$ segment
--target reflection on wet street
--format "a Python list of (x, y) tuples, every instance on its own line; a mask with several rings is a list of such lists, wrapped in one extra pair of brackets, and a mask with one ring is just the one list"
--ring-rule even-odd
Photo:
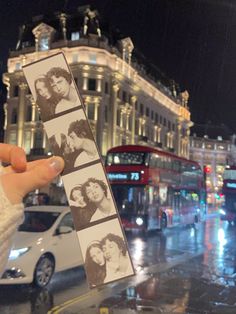
[(236, 313), (236, 249), (235, 245), (236, 239), (236, 227), (220, 221), (218, 217), (209, 217), (206, 223), (198, 224), (195, 228), (191, 227), (171, 229), (163, 232), (144, 235), (127, 234), (130, 251), (136, 272), (136, 276), (91, 291), (88, 289), (83, 268), (78, 268), (55, 275), (51, 285), (41, 291), (28, 286), (10, 287), (0, 286), (0, 313), (17, 313), (21, 314), (34, 313), (97, 313), (104, 314), (108, 313), (117, 314), (153, 312), (154, 313), (199, 313), (213, 314)]

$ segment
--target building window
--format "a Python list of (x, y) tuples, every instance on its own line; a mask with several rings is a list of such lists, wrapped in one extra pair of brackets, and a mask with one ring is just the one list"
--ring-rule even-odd
[(154, 113), (152, 109), (151, 114), (151, 119), (154, 120)]
[(19, 95), (19, 87), (17, 84), (15, 87), (14, 85), (13, 93), (13, 97), (18, 97)]
[(138, 101), (135, 101), (135, 110), (138, 111)]
[(29, 154), (30, 153), (31, 145), (31, 132), (29, 131), (25, 131), (24, 134), (24, 149), (26, 154)]
[(14, 145), (18, 144), (17, 143), (17, 141), (16, 132), (10, 132), (9, 137), (9, 144)]
[(44, 34), (46, 35), (42, 35), (39, 41), (39, 49), (40, 51), (44, 51), (49, 50), (49, 38), (48, 34)]
[(155, 123), (158, 123), (158, 115), (159, 114), (155, 113)]
[(127, 96), (127, 95), (126, 91), (123, 91), (122, 94), (122, 101), (125, 102), (126, 102)]
[(172, 131), (175, 131), (175, 124), (172, 124)]
[(117, 126), (119, 126), (121, 125), (121, 110), (118, 109), (117, 112), (117, 122), (116, 120)]
[(168, 121), (168, 125), (167, 123), (168, 127), (168, 130), (171, 131), (171, 124), (169, 120)]
[(105, 94), (109, 94), (109, 86), (108, 82), (105, 82)]
[(92, 64), (96, 64), (96, 54), (90, 54), (89, 57), (89, 62)]
[(166, 118), (164, 118), (163, 123), (164, 126), (166, 126)]
[(78, 32), (72, 32), (71, 35), (71, 40), (73, 41), (81, 39), (80, 38), (80, 33)]
[(15, 107), (12, 111), (11, 120), (11, 124), (17, 124), (18, 117), (17, 110)]
[(32, 107), (33, 106), (29, 105), (28, 104), (26, 114), (25, 121), (28, 122), (32, 121)]
[(88, 119), (93, 120), (95, 120), (95, 105), (93, 103), (89, 103), (87, 106), (87, 113)]
[(150, 108), (146, 107), (146, 116), (149, 117), (149, 109)]
[(160, 116), (160, 124), (162, 124), (163, 119), (161, 115)]
[(20, 70), (21, 68), (21, 63), (19, 62), (18, 61), (15, 65), (15, 70)]
[(96, 91), (96, 79), (94, 79), (90, 78), (89, 80), (88, 78), (88, 90), (92, 91)]
[(42, 148), (43, 146), (43, 134), (42, 130), (36, 130), (36, 132), (34, 134), (34, 148)]
[(108, 122), (108, 107), (109, 106), (105, 105), (104, 112), (105, 122)]
[(140, 107), (140, 114), (143, 115), (144, 113), (144, 106), (141, 102)]

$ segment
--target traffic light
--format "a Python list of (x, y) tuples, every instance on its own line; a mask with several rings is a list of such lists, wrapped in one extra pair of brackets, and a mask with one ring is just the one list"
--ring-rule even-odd
[(204, 167), (204, 173), (206, 174), (210, 174), (212, 171), (211, 166), (207, 165), (205, 166)]

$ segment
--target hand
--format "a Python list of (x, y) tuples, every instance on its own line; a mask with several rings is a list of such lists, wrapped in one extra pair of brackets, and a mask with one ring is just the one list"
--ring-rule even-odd
[(46, 159), (41, 159), (30, 162), (27, 162), (25, 153), (23, 149), (19, 147), (8, 144), (4, 144), (0, 143), (0, 161), (6, 162), (10, 164), (9, 166), (5, 167), (0, 175), (0, 179), (5, 193), (9, 200), (12, 204), (16, 204), (22, 202), (23, 197), (29, 192), (33, 190), (41, 187), (47, 184), (51, 181), (63, 170), (64, 166), (64, 160), (60, 157), (53, 157)]

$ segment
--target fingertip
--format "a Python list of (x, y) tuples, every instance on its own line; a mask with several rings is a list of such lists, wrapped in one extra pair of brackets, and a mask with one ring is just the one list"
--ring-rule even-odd
[(13, 147), (10, 154), (10, 162), (15, 171), (20, 172), (22, 172), (26, 170), (27, 164), (26, 156), (25, 152), (22, 148), (18, 147)]
[(64, 168), (64, 162), (63, 158), (62, 158), (59, 156), (54, 156), (52, 157), (48, 160), (50, 168), (56, 173), (54, 174), (59, 174)]

